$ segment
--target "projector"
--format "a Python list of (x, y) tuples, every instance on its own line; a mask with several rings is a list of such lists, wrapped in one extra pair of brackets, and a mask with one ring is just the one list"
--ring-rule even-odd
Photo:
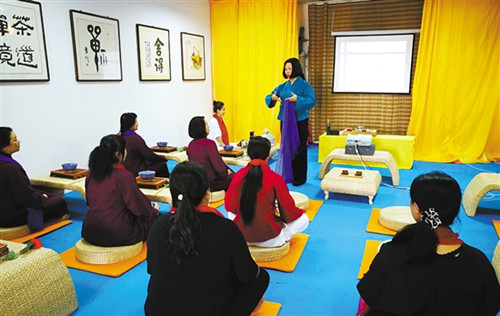
[(358, 135), (348, 134), (347, 136), (345, 150), (345, 154), (373, 155), (375, 150), (375, 146), (371, 144), (373, 135)]
[(352, 146), (356, 145), (361, 146), (370, 146), (372, 142), (372, 135), (348, 134), (347, 137), (346, 142), (346, 146)]

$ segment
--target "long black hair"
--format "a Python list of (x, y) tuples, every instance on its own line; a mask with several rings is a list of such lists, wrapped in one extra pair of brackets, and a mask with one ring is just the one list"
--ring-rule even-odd
[(284, 62), (282, 74), (285, 79), (289, 79), (288, 78), (285, 73), (285, 67), (287, 63), (291, 63), (292, 67), (292, 72), (290, 76), (290, 78), (295, 78), (300, 76), (303, 79), (305, 79), (305, 76), (303, 72), (302, 67), (299, 60), (296, 58), (289, 58)]
[[(252, 167), (242, 180), (243, 184), (241, 189), (240, 210), (244, 225), (250, 225), (255, 215), (256, 208), (257, 194), (262, 189), (263, 173), (261, 167), (250, 165)], [(271, 145), (269, 139), (259, 136), (252, 138), (249, 142), (247, 150), (248, 154), (251, 159), (260, 159), (265, 160), (269, 155)]]
[[(412, 203), (416, 203), (422, 213), (431, 210), (435, 211), (438, 215), (441, 223), (438, 226), (447, 226), (451, 225), (458, 214), (461, 200), (461, 191), (458, 182), (447, 174), (440, 172), (430, 172), (432, 173), (422, 174), (413, 180), (410, 190), (410, 194)], [(427, 223), (423, 221), (418, 221), (417, 223), (407, 226), (393, 237), (393, 243), (404, 245), (407, 254), (407, 258), (404, 263), (407, 264), (415, 263), (420, 264), (428, 262), (435, 256), (437, 246), (439, 242), (438, 238), (433, 228)]]
[(112, 134), (103, 137), (100, 142), (100, 145), (94, 148), (89, 157), (89, 166), (90, 176), (96, 180), (101, 181), (110, 175), (113, 169), (113, 165), (119, 162), (119, 158), (117, 157), (117, 153), (123, 157), (124, 157), (125, 147), (125, 140), (121, 137), (117, 135)]
[(209, 187), (209, 183), (207, 174), (204, 168), (200, 165), (196, 163), (186, 161), (177, 165), (172, 171), (169, 178), (173, 205), (177, 211), (169, 217), (166, 228), (168, 232), (165, 247), (167, 253), (180, 265), (183, 258), (193, 255), (197, 255), (196, 242), (201, 232), (201, 228), (196, 209), (206, 194)]
[(137, 118), (137, 116), (135, 113), (129, 112), (127, 113), (123, 113), (120, 118), (120, 133), (122, 134), (126, 131), (130, 129), (135, 123)]

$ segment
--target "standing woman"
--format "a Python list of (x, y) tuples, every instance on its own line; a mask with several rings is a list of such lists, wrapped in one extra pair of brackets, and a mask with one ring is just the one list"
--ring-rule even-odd
[(152, 205), (146, 196), (139, 190), (134, 176), (124, 168), (123, 163), (127, 156), (124, 139), (117, 135), (109, 135), (102, 138), (100, 144), (91, 153), (89, 159), (89, 176), (87, 176), (85, 185), (88, 210), (82, 228), (82, 238), (92, 244), (106, 247), (132, 245), (145, 240), (154, 221), (159, 215), (159, 207), (156, 203)]
[(285, 61), (282, 74), (286, 81), (278, 86), (268, 95), (265, 98), (266, 105), (271, 109), (275, 106), (277, 101), (281, 102), (278, 118), (281, 122), (281, 141), (277, 169), (284, 178), (286, 182), (292, 182), (296, 186), (304, 184), (307, 178), (307, 140), (309, 136), (308, 119), (309, 117), (308, 110), (314, 107), (316, 103), (314, 91), (309, 83), (305, 79), (301, 65), (297, 58), (290, 58)]
[[(28, 224), (32, 231), (43, 229), (43, 221), (46, 221), (63, 217), (67, 217), (68, 211), (66, 203), (62, 197), (55, 195), (33, 188), (27, 175), (24, 169), (17, 161), (12, 158), (12, 154), (20, 150), (20, 142), (13, 130), (9, 127), (0, 127), (0, 227), (14, 227)], [(28, 211), (32, 214), (39, 214), (37, 220), (31, 221), (32, 217), (28, 221)]]
[(461, 191), (457, 182), (445, 173), (432, 172), (415, 177), (410, 189), (411, 200), (410, 204), (411, 212), (417, 223), (409, 225), (395, 235), (391, 242), (383, 244), (367, 272), (357, 286), (360, 296), (368, 306), (361, 315), (473, 315), (490, 316), (497, 315), (500, 308), (500, 287), (493, 268), (488, 259), (481, 251), (468, 245), (458, 238), (458, 234), (453, 232), (450, 226), (458, 215), (461, 199)]
[(148, 236), (147, 271), (151, 275), (148, 286), (148, 294), (145, 306), (145, 315), (250, 315), (260, 302), (269, 282), (269, 274), (264, 270), (259, 268), (252, 258), (242, 235), (234, 223), (226, 219), (216, 210), (206, 205), (203, 201), (208, 201), (208, 177), (202, 166), (191, 162), (182, 162), (173, 169), (170, 180), (170, 188), (172, 195), (173, 207), (170, 213), (161, 216), (154, 224)]
[(121, 136), (126, 140), (127, 159), (124, 163), (125, 168), (131, 172), (135, 176), (137, 176), (139, 171), (148, 170), (153, 170), (157, 173), (155, 175), (159, 177), (169, 177), (169, 172), (166, 163), (166, 158), (156, 154), (147, 146), (143, 138), (135, 132), (138, 128), (137, 115), (134, 113), (125, 113), (121, 115), (120, 122), (120, 130)]
[(212, 140), (216, 143), (219, 148), (225, 145), (229, 145), (229, 139), (227, 129), (224, 121), (222, 117), (225, 113), (225, 107), (223, 102), (219, 101), (213, 101), (213, 116), (210, 120), (209, 127), (209, 134), (207, 138)]
[(201, 165), (205, 168), (209, 179), (209, 185), (212, 192), (223, 190), (227, 190), (234, 174), (225, 163), (217, 149), (215, 142), (207, 138), (209, 131), (209, 127), (204, 117), (198, 116), (191, 119), (188, 130), (189, 136), (194, 139), (189, 143), (187, 151), (188, 159)]

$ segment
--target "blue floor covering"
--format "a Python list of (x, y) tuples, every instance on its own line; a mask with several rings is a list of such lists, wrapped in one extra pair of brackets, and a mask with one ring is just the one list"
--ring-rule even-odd
[[(463, 192), (471, 179), (480, 172), (500, 172), (500, 163), (479, 164), (446, 164), (415, 161), (411, 170), (400, 170), (400, 184), (398, 188), (392, 187), (389, 170), (384, 168), (372, 168), (381, 172), (382, 182), (373, 204), (369, 206), (367, 197), (339, 194), (331, 194), (305, 232), (311, 236), (295, 270), (291, 273), (269, 270), (271, 282), (265, 296), (266, 300), (280, 303), (282, 307), (278, 315), (355, 315), (359, 297), (356, 288), (357, 278), (366, 240), (388, 240), (391, 236), (369, 233), (365, 229), (372, 209), (409, 204), (409, 187), (413, 179), (419, 174), (437, 170), (448, 173), (458, 181)], [(103, 276), (69, 268), (75, 286), (79, 307), (73, 315), (143, 315), (143, 305), (146, 298), (149, 276), (146, 271), (146, 261), (117, 278)], [(500, 220), (500, 193), (496, 191), (488, 193), (480, 203), (477, 215), (473, 217), (466, 216), (462, 206), (459, 217), (452, 227), (466, 243), (481, 249), (490, 260), (498, 240), (492, 223), (493, 219)], [(72, 247), (79, 240), (83, 220), (86, 213), (86, 204), (78, 192), (68, 192), (64, 195), (69, 205), (72, 224), (41, 237), (43, 245), (60, 253)], [(298, 187), (290, 186), (290, 190), (306, 194), (310, 199), (323, 200), (324, 195), (320, 188), (318, 154), (318, 145), (311, 145), (309, 149), (308, 180), (306, 184)], [(171, 207), (166, 204), (161, 204), (161, 212), (167, 212)], [(170, 171), (175, 166), (175, 162), (168, 161)], [(224, 207), (218, 209), (225, 215)]]

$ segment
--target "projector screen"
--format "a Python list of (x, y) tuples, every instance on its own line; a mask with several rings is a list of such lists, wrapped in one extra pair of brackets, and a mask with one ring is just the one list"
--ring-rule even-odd
[(335, 40), (335, 51), (333, 87), (333, 93), (376, 93), (409, 94), (410, 90), (414, 34), (400, 34), (396, 35), (337, 36)]

